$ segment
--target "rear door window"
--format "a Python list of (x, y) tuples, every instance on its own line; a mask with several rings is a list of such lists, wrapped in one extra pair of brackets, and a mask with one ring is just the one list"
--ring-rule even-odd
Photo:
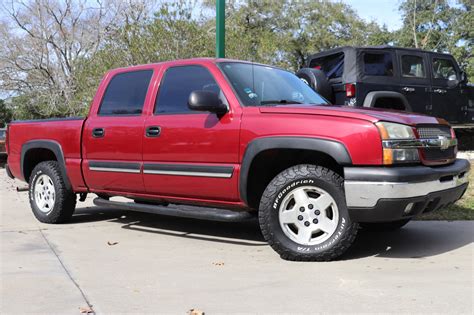
[(402, 76), (404, 77), (419, 78), (424, 78), (426, 77), (424, 64), (423, 62), (423, 58), (419, 56), (411, 55), (403, 55), (401, 58), (402, 72)]
[(136, 71), (116, 74), (110, 81), (101, 102), (98, 114), (102, 116), (119, 115), (141, 115), (148, 88), (153, 72), (152, 70), (143, 70), (141, 71)]
[(318, 58), (311, 60), (309, 67), (317, 69), (322, 70), (326, 75), (328, 79), (340, 78), (343, 74), (344, 62), (344, 53), (340, 53)]
[(363, 58), (364, 60), (364, 74), (372, 76), (393, 76), (393, 66), (392, 55), (389, 53), (365, 53)]
[(436, 79), (453, 80), (457, 80), (458, 78), (456, 69), (453, 62), (449, 59), (439, 58), (433, 58), (433, 77)]

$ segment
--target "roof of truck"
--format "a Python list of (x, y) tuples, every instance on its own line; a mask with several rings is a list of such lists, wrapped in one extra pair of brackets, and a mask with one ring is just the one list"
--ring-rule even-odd
[(201, 57), (196, 58), (192, 58), (172, 60), (158, 62), (154, 63), (134, 65), (123, 67), (116, 68), (109, 70), (116, 72), (133, 69), (137, 70), (145, 68), (149, 68), (153, 66), (167, 64), (172, 64), (176, 65), (187, 64), (191, 62), (194, 63), (207, 63), (232, 62), (249, 63), (257, 65), (265, 65), (256, 62), (241, 60), (223, 58)]

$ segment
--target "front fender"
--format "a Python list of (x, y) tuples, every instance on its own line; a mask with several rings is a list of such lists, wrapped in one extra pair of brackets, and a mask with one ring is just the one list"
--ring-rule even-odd
[(283, 137), (267, 137), (256, 139), (250, 142), (247, 147), (244, 154), (241, 165), (239, 185), (240, 198), (248, 205), (247, 186), (250, 167), (255, 157), (261, 152), (272, 149), (293, 149), (310, 150), (324, 153), (332, 157), (335, 161), (341, 165), (352, 165), (352, 160), (348, 151), (343, 143), (337, 141), (325, 139), (304, 137)]

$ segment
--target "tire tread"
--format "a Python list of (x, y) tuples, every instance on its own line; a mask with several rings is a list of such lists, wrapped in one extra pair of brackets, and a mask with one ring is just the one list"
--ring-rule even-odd
[(319, 166), (307, 164), (302, 164), (288, 168), (276, 176), (270, 183), (263, 194), (260, 204), (259, 211), (259, 221), (262, 234), (264, 238), (273, 249), (285, 260), (298, 261), (329, 261), (341, 256), (352, 244), (356, 237), (358, 229), (358, 223), (350, 223), (347, 231), (336, 243), (332, 248), (321, 253), (316, 253), (308, 254), (295, 252), (288, 249), (275, 237), (273, 232), (268, 223), (269, 215), (268, 211), (272, 210), (272, 204), (279, 190), (287, 183), (309, 175), (328, 181), (335, 185), (339, 190), (344, 191), (344, 182), (343, 178), (331, 170), (327, 168)]
[[(30, 187), (29, 191), (30, 195), (30, 205), (36, 218), (41, 222), (45, 223), (54, 224), (64, 223), (69, 222), (75, 210), (76, 202), (76, 196), (73, 191), (67, 189), (63, 178), (61, 172), (59, 165), (57, 161), (44, 161), (36, 165), (30, 177)], [(50, 214), (46, 216), (41, 215), (35, 211), (35, 202), (31, 195), (33, 190), (33, 182), (34, 176), (39, 170), (51, 177), (55, 185), (55, 194), (56, 192), (54, 208)]]

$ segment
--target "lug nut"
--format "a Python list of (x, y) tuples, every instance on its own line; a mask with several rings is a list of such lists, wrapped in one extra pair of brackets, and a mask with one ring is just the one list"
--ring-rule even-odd
[(303, 216), (301, 215), (299, 215), (298, 218), (298, 220), (302, 221), (303, 220)]
[(313, 222), (315, 224), (319, 223), (318, 222), (318, 219), (314, 219)]
[(305, 211), (305, 208), (304, 207), (300, 207), (300, 211), (303, 212)]
[(310, 222), (309, 221), (305, 221), (304, 225), (307, 226), (311, 225), (310, 224)]
[(309, 209), (313, 209), (313, 205), (311, 204), (309, 204), (308, 207)]
[(320, 213), (319, 209), (318, 211), (317, 209), (314, 213), (316, 214), (314, 215), (319, 215)]

